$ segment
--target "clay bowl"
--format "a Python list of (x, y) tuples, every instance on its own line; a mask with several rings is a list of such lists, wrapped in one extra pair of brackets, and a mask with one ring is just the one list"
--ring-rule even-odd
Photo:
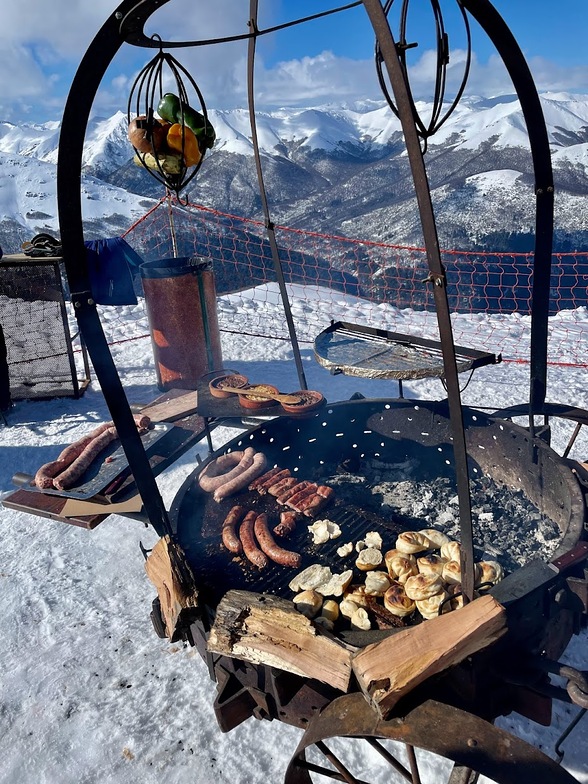
[[(241, 406), (246, 409), (253, 410), (277, 405), (277, 401), (269, 398), (261, 397), (257, 395), (239, 394), (239, 401)], [(258, 389), (263, 387), (264, 390), (273, 395), (279, 395), (279, 390), (277, 387), (267, 384), (255, 385)]]
[(311, 390), (302, 390), (290, 393), (300, 398), (300, 402), (296, 403), (281, 403), (282, 407), (286, 413), (303, 415), (314, 411), (322, 406), (324, 402), (324, 397), (320, 392)]
[(225, 374), (214, 378), (209, 383), (209, 390), (212, 396), (218, 398), (231, 398), (233, 393), (219, 389), (219, 385), (229, 386), (235, 389), (239, 389), (248, 386), (248, 378), (240, 374)]

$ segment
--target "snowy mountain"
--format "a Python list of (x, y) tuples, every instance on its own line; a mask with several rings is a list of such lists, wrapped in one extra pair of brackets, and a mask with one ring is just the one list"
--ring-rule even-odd
[[(286, 109), (257, 115), (257, 129), (264, 160), (264, 175), (273, 219), (297, 227), (402, 243), (422, 243), (412, 182), (399, 122), (387, 105), (364, 102), (347, 108)], [(528, 249), (534, 222), (533, 171), (526, 129), (517, 96), (505, 95), (490, 100), (477, 97), (465, 98), (429, 144), (426, 160), (442, 243), (447, 247), (504, 249), (514, 237)], [(0, 243), (8, 250), (38, 231), (58, 232), (54, 177), (60, 128), (54, 123), (31, 126), (0, 123)], [(83, 180), (85, 229), (90, 237), (118, 234), (162, 195), (162, 186), (140, 167), (131, 163), (132, 149), (127, 141), (127, 116), (120, 111), (111, 118), (91, 120), (86, 137)], [(583, 96), (549, 93), (541, 96), (551, 144), (556, 183), (556, 239), (559, 249), (580, 250), (588, 246), (588, 214), (582, 207), (588, 191), (588, 99)], [(189, 189), (191, 201), (244, 216), (260, 217), (259, 191), (252, 152), (251, 131), (247, 110), (210, 111), (218, 140)], [(419, 103), (418, 110), (427, 119), (431, 107)]]

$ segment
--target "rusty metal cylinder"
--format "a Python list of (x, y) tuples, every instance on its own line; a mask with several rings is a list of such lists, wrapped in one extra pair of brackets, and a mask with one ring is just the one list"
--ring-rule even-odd
[(216, 292), (211, 262), (198, 257), (163, 258), (141, 264), (141, 274), (155, 362), (158, 387), (162, 390), (174, 388), (195, 389), (199, 378), (206, 373), (223, 368), (216, 302)]

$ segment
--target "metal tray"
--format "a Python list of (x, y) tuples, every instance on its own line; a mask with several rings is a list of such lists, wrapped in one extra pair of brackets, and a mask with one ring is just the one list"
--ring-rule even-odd
[[(416, 379), (430, 377), (444, 378), (444, 368), (441, 342), (344, 322), (332, 322), (331, 326), (319, 334), (314, 341), (314, 351), (317, 362), (334, 373), (342, 373), (347, 375), (383, 379)], [(458, 373), (501, 361), (496, 355), (460, 346), (454, 346)]]
[[(119, 440), (114, 442), (104, 449), (82, 476), (77, 485), (66, 490), (47, 489), (41, 491), (32, 484), (23, 486), (26, 490), (81, 500), (87, 500), (101, 493), (119, 477), (126, 476), (129, 470), (128, 462), (122, 446)], [(156, 423), (140, 437), (148, 456), (160, 439), (173, 429), (174, 425), (170, 423)], [(108, 463), (104, 462), (107, 457), (112, 458)]]

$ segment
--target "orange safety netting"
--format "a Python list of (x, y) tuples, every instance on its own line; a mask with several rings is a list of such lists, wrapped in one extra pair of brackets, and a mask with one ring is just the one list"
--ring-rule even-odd
[[(299, 342), (310, 342), (335, 319), (417, 336), (437, 339), (437, 324), (425, 249), (335, 236), (280, 226), (274, 227)], [(124, 235), (125, 239), (146, 260), (179, 256), (200, 256), (213, 262), (219, 305), (219, 324), (222, 331), (288, 339), (286, 321), (268, 320), (268, 314), (279, 299), (277, 279), (263, 223), (191, 204), (183, 205), (164, 198)], [(506, 360), (528, 361), (530, 350), (530, 310), (533, 270), (533, 253), (462, 252), (453, 250), (441, 253), (447, 276), (455, 343), (498, 354)], [(552, 364), (588, 365), (585, 349), (588, 336), (588, 253), (556, 253), (553, 257), (549, 328), (548, 361)]]

